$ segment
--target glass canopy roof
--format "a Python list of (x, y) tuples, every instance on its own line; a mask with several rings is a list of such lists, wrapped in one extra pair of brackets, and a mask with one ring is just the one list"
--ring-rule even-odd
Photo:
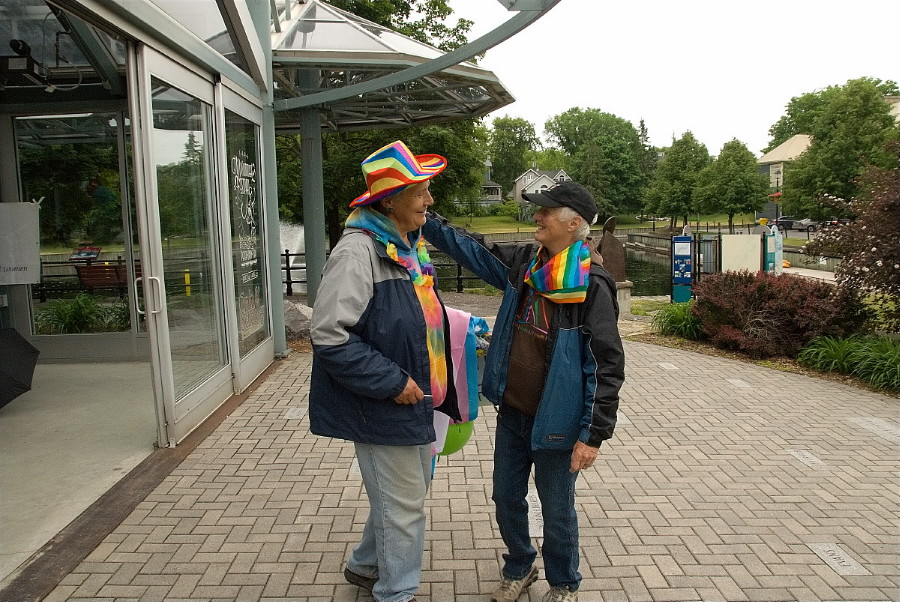
[[(273, 65), (276, 100), (313, 94), (367, 81), (423, 63), (443, 55), (440, 50), (317, 0), (311, 0), (295, 7), (293, 18), (282, 18), (273, 37)], [(429, 76), (418, 78), (404, 84), (362, 95), (356, 95), (319, 107), (324, 127), (331, 130), (351, 130), (400, 127), (481, 116), (512, 102), (513, 98), (493, 73), (468, 61)], [(295, 111), (287, 110), (276, 113), (276, 128), (283, 131), (296, 123)]]
[[(68, 12), (60, 0), (0, 0), (0, 103), (16, 103), (120, 100), (126, 98), (125, 69), (125, 39), (81, 18), (86, 15)], [(304, 97), (394, 74), (444, 55), (440, 50), (316, 0), (271, 0), (273, 18), (271, 45), (275, 101)], [(410, 82), (317, 105), (325, 130), (351, 130), (399, 127), (482, 116), (514, 100), (492, 72), (467, 61)], [(152, 4), (244, 71), (248, 62), (235, 42), (234, 27), (253, 26), (229, 20), (218, 0), (149, 0)], [(295, 131), (299, 122), (298, 109), (276, 111), (276, 129), (284, 133)]]

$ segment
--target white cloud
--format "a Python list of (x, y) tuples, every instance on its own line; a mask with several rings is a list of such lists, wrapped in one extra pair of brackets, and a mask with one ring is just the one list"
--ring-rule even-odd
[[(525, 30), (489, 51), (480, 64), (493, 71), (518, 100), (487, 119), (507, 115), (529, 119), (540, 133), (546, 120), (572, 107), (597, 108), (637, 123), (643, 117), (654, 145), (663, 146), (689, 129), (715, 155), (729, 139), (738, 138), (757, 154), (769, 142), (768, 129), (782, 114), (791, 97), (863, 76), (900, 81), (899, 2), (882, 0), (859, 0), (850, 4), (805, 2), (798, 0), (748, 2), (644, 0), (606, 2), (599, 0), (564, 0)], [(449, 0), (456, 16), (475, 21), (470, 40), (485, 34), (512, 16), (497, 0)]]

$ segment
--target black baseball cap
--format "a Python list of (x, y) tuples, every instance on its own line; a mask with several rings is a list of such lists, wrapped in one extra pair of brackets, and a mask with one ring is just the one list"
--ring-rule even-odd
[(568, 207), (574, 210), (590, 224), (595, 224), (598, 217), (596, 202), (588, 190), (583, 186), (573, 181), (564, 181), (538, 193), (525, 193), (521, 195), (525, 200), (544, 207)]

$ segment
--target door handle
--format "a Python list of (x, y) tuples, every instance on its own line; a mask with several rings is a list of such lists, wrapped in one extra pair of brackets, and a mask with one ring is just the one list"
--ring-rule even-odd
[[(155, 290), (155, 296), (152, 305), (153, 309), (151, 309), (149, 313), (153, 314), (157, 314), (161, 312), (162, 303), (161, 298), (161, 281), (159, 277), (151, 276), (146, 277), (142, 277), (135, 280), (136, 285), (139, 280), (155, 281), (156, 285), (157, 286), (149, 287)], [(143, 314), (147, 312), (142, 311), (138, 307), (138, 312)]]

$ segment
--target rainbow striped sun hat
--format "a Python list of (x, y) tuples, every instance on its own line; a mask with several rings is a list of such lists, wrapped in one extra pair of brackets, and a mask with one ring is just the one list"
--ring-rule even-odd
[(361, 164), (368, 188), (366, 192), (352, 201), (349, 207), (357, 207), (376, 202), (407, 186), (428, 180), (444, 170), (448, 161), (442, 156), (434, 154), (414, 155), (402, 141), (395, 141), (370, 154)]

